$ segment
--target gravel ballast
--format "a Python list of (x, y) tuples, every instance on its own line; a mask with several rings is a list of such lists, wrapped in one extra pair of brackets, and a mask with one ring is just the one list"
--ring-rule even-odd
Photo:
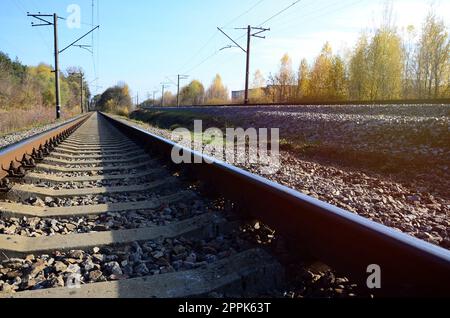
[[(448, 196), (435, 192), (418, 181), (404, 182), (399, 182), (385, 175), (367, 172), (333, 164), (321, 163), (304, 158), (288, 151), (281, 151), (281, 169), (275, 174), (264, 176), (271, 180), (295, 189), (306, 194), (388, 226), (450, 250), (450, 200)], [(398, 126), (397, 122), (389, 123), (392, 116), (397, 116), (410, 126), (419, 129), (420, 125), (432, 125), (429, 121), (444, 122), (448, 125), (448, 119), (445, 115), (450, 108), (447, 104), (421, 107), (415, 106), (393, 106), (390, 115), (381, 115), (380, 111), (388, 108), (384, 106), (368, 106), (364, 108), (360, 106), (344, 106), (347, 113), (365, 112), (356, 116), (368, 116), (366, 122), (376, 125), (373, 117), (378, 117), (378, 122), (382, 121), (383, 125)], [(127, 122), (157, 135), (174, 140), (170, 130), (158, 128), (145, 123), (127, 120)], [(204, 111), (213, 113), (228, 112), (227, 116), (233, 116), (241, 108), (237, 107), (216, 108), (210, 107)], [(266, 106), (257, 110), (253, 109), (238, 114), (242, 120), (249, 112), (253, 119), (270, 110)], [(234, 164), (253, 173), (260, 174), (260, 167), (254, 164)], [(301, 114), (297, 116), (309, 116), (313, 109), (315, 114), (320, 113), (316, 106), (300, 108), (308, 110), (308, 114)], [(302, 112), (295, 107), (284, 107), (276, 108), (276, 112), (288, 109), (295, 114)], [(435, 185), (445, 190), (445, 186), (449, 182), (438, 178)], [(262, 127), (266, 126), (273, 127), (273, 123), (268, 123), (269, 119), (264, 117), (266, 121), (258, 122), (257, 126)], [(436, 116), (424, 117), (430, 109), (435, 109)], [(324, 107), (325, 113), (333, 113), (334, 107)], [(283, 127), (289, 127), (289, 120), (284, 117), (285, 122)], [(313, 128), (317, 133), (321, 132), (313, 123)], [(448, 154), (448, 149), (441, 149), (441, 153)], [(411, 110), (411, 114), (405, 115), (406, 110)], [(293, 125), (305, 129), (302, 124)], [(284, 132), (280, 132), (282, 139)], [(278, 118), (278, 113), (273, 117)], [(327, 126), (328, 131), (332, 126)], [(351, 134), (352, 130), (347, 133)]]
[(74, 119), (80, 117), (78, 116), (68, 120), (44, 125), (27, 130), (4, 135), (5, 136), (0, 136), (0, 149), (4, 148), (8, 146), (19, 142), (25, 139), (29, 138), (46, 131), (66, 123)]

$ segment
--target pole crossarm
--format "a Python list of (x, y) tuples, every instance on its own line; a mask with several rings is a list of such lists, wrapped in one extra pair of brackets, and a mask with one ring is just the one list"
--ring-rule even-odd
[[(250, 59), (250, 45), (251, 37), (255, 37), (265, 39), (265, 36), (259, 35), (262, 33), (270, 30), (270, 28), (254, 27), (249, 25), (244, 28), (234, 28), (240, 30), (242, 29), (247, 31), (247, 50), (243, 49), (239, 44), (223, 31), (221, 28), (217, 27), (218, 30), (222, 33), (229, 39), (246, 54), (246, 71), (244, 100), (244, 104), (248, 105), (249, 101), (249, 93)], [(230, 48), (235, 47), (232, 45), (228, 45), (218, 50), (221, 51)], [(257, 31), (253, 33), (253, 31)]]
[(217, 27), (218, 30), (222, 33), (229, 39), (238, 47), (245, 53), (247, 53), (247, 51), (243, 48), (233, 39), (222, 30), (221, 28)]
[(270, 28), (251, 28), (255, 30), (260, 30), (257, 32), (252, 34), (252, 36), (260, 38), (265, 39), (265, 36), (262, 36), (258, 35), (264, 32), (269, 31), (270, 31)]
[(43, 26), (54, 25), (52, 23), (48, 24), (36, 24), (32, 22), (32, 27), (36, 27)]
[[(39, 11), (38, 14), (31, 14), (27, 11), (27, 16), (34, 18), (45, 23), (34, 24), (32, 21), (31, 25), (34, 26), (49, 26), (49, 25), (53, 26), (54, 44), (54, 56), (55, 62), (54, 66), (55, 82), (55, 97), (56, 119), (59, 119), (61, 115), (61, 105), (60, 84), (59, 63), (58, 40), (58, 16), (56, 13), (50, 14), (41, 14)], [(52, 17), (54, 22), (51, 22), (43, 18), (47, 18)]]
[(162, 86), (162, 93), (161, 102), (161, 106), (164, 106), (164, 96), (165, 88), (170, 87), (170, 84), (172, 83), (163, 82), (159, 84), (163, 85)]
[(27, 16), (32, 17), (44, 23), (40, 24), (36, 24), (33, 22), (31, 22), (32, 27), (43, 26), (53, 25), (53, 23), (44, 19), (43, 17), (53, 17), (53, 15), (43, 14), (33, 14), (27, 13)]
[(91, 33), (100, 27), (100, 25), (97, 25), (97, 26), (79, 38), (67, 46), (63, 49), (58, 52), (61, 53), (68, 49), (69, 47), (73, 46), (82, 39), (84, 38)]
[(185, 75), (179, 74), (177, 76), (177, 107), (181, 106), (180, 105), (180, 80), (183, 80), (189, 78), (189, 75)]
[(89, 48), (93, 47), (89, 45), (74, 45), (72, 46), (77, 47), (85, 50), (91, 53), (93, 53), (93, 51), (89, 49)]
[(27, 16), (38, 17), (53, 17), (53, 14), (42, 14), (39, 12), (36, 14), (31, 14), (28, 12), (27, 11)]
[(228, 45), (224, 47), (223, 47), (220, 49), (218, 50), (220, 51), (231, 48), (236, 47), (238, 46), (232, 45)]
[[(176, 85), (178, 84), (174, 82), (170, 77), (166, 76), (166, 79), (170, 81), (172, 84)], [(164, 85), (164, 83), (161, 83), (161, 85)], [(168, 84), (170, 84), (169, 82)]]

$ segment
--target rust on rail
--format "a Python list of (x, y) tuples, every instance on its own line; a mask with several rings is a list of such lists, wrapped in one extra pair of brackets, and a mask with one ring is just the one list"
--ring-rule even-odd
[(6, 147), (0, 151), (0, 188), (6, 189), (6, 178), (11, 177), (22, 177), (25, 169), (34, 167), (34, 162), (40, 159), (75, 130), (77, 128), (88, 119), (91, 114), (87, 114), (76, 119), (44, 132), (26, 139), (17, 143)]

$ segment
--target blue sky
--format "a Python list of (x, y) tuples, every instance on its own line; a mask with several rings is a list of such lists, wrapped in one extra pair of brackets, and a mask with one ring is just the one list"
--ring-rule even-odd
[[(161, 90), (160, 82), (176, 81), (176, 74), (189, 74), (189, 79), (200, 79), (207, 87), (216, 73), (220, 73), (229, 90), (242, 89), (244, 84), (245, 53), (236, 48), (218, 51), (230, 42), (216, 30), (217, 25), (225, 27), (225, 31), (237, 39), (245, 32), (234, 28), (249, 25), (258, 25), (296, 0), (94, 0), (94, 24), (101, 24), (100, 31), (94, 35), (94, 54), (74, 47), (61, 54), (60, 63), (63, 70), (70, 66), (80, 66), (84, 69), (91, 84), (91, 90), (98, 93), (120, 81), (128, 83), (134, 95), (138, 92), (141, 100), (154, 90)], [(311, 61), (320, 50), (325, 41), (330, 41), (334, 50), (343, 54), (354, 45), (356, 39), (362, 30), (370, 30), (379, 25), (385, 0), (303, 0), (263, 26), (272, 28), (265, 40), (252, 38), (251, 73), (260, 69), (266, 77), (276, 70), (280, 59), (285, 52), (293, 58), (293, 64), (296, 68), (303, 57)], [(78, 37), (89, 31), (92, 18), (91, 0), (1, 0), (0, 8), (0, 49), (13, 57), (18, 57), (24, 64), (35, 65), (41, 62), (53, 63), (53, 36), (51, 27), (30, 27), (32, 19), (26, 16), (26, 12), (56, 13), (64, 17), (68, 17), (67, 7), (73, 3), (81, 7), (81, 28), (68, 28), (66, 21), (60, 21), (59, 34), (60, 48), (64, 47)], [(419, 28), (430, 6), (431, 1), (417, 0), (393, 0), (395, 22), (399, 28), (412, 24)], [(438, 14), (450, 25), (450, 0), (434, 0), (434, 5)], [(80, 43), (91, 44), (90, 36)], [(238, 41), (245, 46), (245, 36)], [(175, 92), (177, 88), (173, 84), (170, 89)]]

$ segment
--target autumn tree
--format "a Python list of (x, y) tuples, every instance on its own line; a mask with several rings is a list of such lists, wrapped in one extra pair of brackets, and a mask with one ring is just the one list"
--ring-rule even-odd
[(66, 71), (66, 78), (69, 88), (71, 92), (68, 103), (72, 105), (76, 105), (76, 108), (81, 111), (80, 107), (81, 99), (81, 81), (80, 74), (84, 75), (83, 76), (83, 98), (84, 104), (90, 99), (91, 95), (84, 71), (79, 67), (69, 67)]
[[(0, 52), (0, 133), (7, 133), (19, 129), (24, 129), (39, 124), (52, 122), (55, 118), (55, 78), (52, 66), (42, 63), (36, 66), (29, 66), (22, 64), (16, 57), (13, 61), (7, 54)], [(72, 76), (68, 73), (60, 72), (61, 112), (62, 118), (69, 118), (74, 115), (80, 113), (80, 108), (79, 79)], [(90, 93), (86, 82), (85, 96), (89, 97)]]
[(292, 65), (292, 61), (289, 55), (286, 52), (280, 60), (280, 64), (278, 72), (274, 75), (269, 75), (270, 93), (274, 101), (282, 102), (286, 102), (293, 99), (295, 95), (295, 87), (296, 85), (295, 76)]
[(187, 85), (182, 88), (180, 92), (180, 100), (181, 104), (186, 105), (199, 105), (203, 103), (205, 92), (203, 84), (199, 81), (197, 80), (193, 80)]
[(336, 101), (340, 101), (348, 98), (348, 83), (345, 63), (340, 56), (337, 55), (332, 58), (332, 63), (329, 75), (329, 82), (328, 99)]
[(383, 25), (381, 28), (377, 30), (369, 46), (367, 57), (368, 61), (369, 91), (369, 100), (391, 100), (401, 98), (402, 88), (403, 62), (403, 53), (401, 40), (395, 29)]
[(416, 86), (420, 96), (428, 98), (436, 98), (450, 95), (449, 89), (450, 55), (450, 45), (449, 36), (444, 21), (436, 17), (434, 12), (430, 11), (423, 25), (422, 32), (418, 45), (416, 79)]
[(416, 50), (417, 52), (415, 41), (416, 35), (417, 37), (416, 31), (413, 25), (409, 25), (403, 30), (402, 43), (402, 47), (404, 56), (404, 60), (402, 80), (402, 94), (403, 98), (408, 99), (419, 97), (418, 93), (415, 88), (415, 74), (417, 67)]
[(321, 100), (329, 99), (331, 85), (330, 76), (333, 64), (332, 48), (328, 42), (326, 42), (322, 49), (320, 55), (316, 58), (313, 66), (311, 71), (310, 86), (310, 96), (315, 99), (323, 99)]
[(298, 77), (298, 81), (297, 98), (300, 100), (305, 99), (309, 96), (310, 86), (310, 71), (308, 63), (306, 59), (302, 59), (300, 63), (298, 74), (297, 79)]
[(170, 91), (165, 91), (164, 94), (164, 100), (161, 99), (160, 103), (162, 107), (163, 106), (176, 106), (176, 95), (175, 95)]
[(227, 87), (224, 86), (221, 77), (218, 73), (213, 80), (213, 81), (210, 86), (207, 90), (205, 95), (206, 99), (206, 103), (211, 104), (223, 104), (228, 102), (229, 100), (229, 95)]
[(249, 96), (250, 102), (255, 103), (263, 103), (268, 101), (265, 90), (266, 82), (262, 73), (259, 69), (254, 74), (254, 76), (251, 89), (249, 93)]
[(96, 105), (98, 109), (103, 111), (117, 113), (125, 115), (128, 114), (131, 109), (132, 105), (132, 101), (128, 85), (124, 83), (120, 83), (113, 87), (108, 88), (100, 97)]
[(366, 34), (362, 34), (358, 40), (350, 59), (349, 66), (349, 92), (351, 99), (358, 100), (369, 100), (369, 76), (367, 56), (368, 52), (368, 42)]

